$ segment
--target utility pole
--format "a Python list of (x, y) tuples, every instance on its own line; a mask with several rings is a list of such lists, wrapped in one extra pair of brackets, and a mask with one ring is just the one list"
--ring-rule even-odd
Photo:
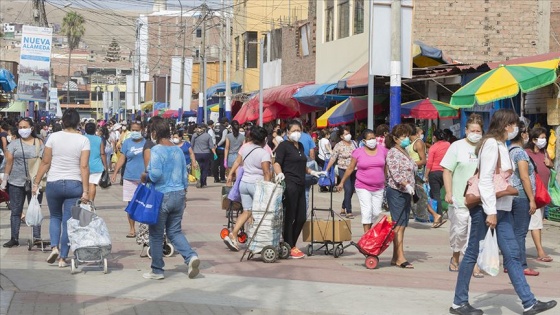
[(227, 118), (231, 121), (232, 117), (231, 116), (231, 84), (230, 73), (231, 67), (230, 63), (231, 55), (231, 40), (230, 13), (228, 8), (228, 12), (226, 18), (226, 74), (225, 72), (226, 79), (225, 102), (225, 113)]
[(401, 46), (401, 4), (400, 0), (392, 0), (391, 5), (391, 56), (390, 79), (390, 127), (392, 128), (401, 122)]
[(205, 2), (202, 6), (202, 19), (203, 17), (202, 38), (201, 52), (202, 62), (202, 86), (200, 90), (200, 94), (203, 100), (204, 120), (205, 125), (208, 120), (207, 106), (206, 91), (206, 61), (207, 63), (206, 54), (206, 21), (207, 7)]
[(137, 103), (138, 107), (134, 106), (133, 107), (133, 117), (136, 117), (137, 110), (141, 109), (140, 108), (141, 94), (141, 35), (140, 37), (141, 30), (143, 23), (139, 21), (139, 23), (137, 27), (138, 31), (138, 42), (137, 57), (138, 67), (137, 65), (138, 79), (137, 77), (138, 90)]
[(261, 39), (260, 42), (259, 47), (260, 53), (259, 74), (259, 126), (262, 127), (263, 125), (263, 96), (264, 74), (264, 43), (264, 39)]
[(180, 84), (179, 100), (180, 104), (180, 115), (179, 119), (182, 120), (182, 116), (184, 111), (184, 81), (185, 63), (186, 29), (186, 25), (183, 21), (183, 8), (181, 0), (179, 0), (181, 17), (180, 18), (181, 30), (183, 38), (182, 54), (181, 61)]
[(48, 27), (48, 23), (45, 8), (44, 0), (33, 0), (33, 10), (32, 10), (34, 25), (37, 26), (44, 27)]
[(374, 13), (374, 2), (370, 0), (369, 5), (369, 28), (368, 45), (369, 49), (368, 72), (368, 117), (367, 126), (369, 130), (374, 130), (374, 123), (375, 119), (374, 112), (374, 98), (375, 94), (374, 85), (374, 58), (373, 53), (374, 49), (373, 42), (373, 33), (374, 21), (373, 17)]
[(223, 82), (222, 77), (223, 79), (223, 59), (224, 37), (224, 6), (224, 0), (221, 0), (221, 12), (219, 20), (219, 25), (220, 25), (219, 29), (220, 31), (219, 40), (220, 43), (219, 48), (219, 74), (218, 83)]

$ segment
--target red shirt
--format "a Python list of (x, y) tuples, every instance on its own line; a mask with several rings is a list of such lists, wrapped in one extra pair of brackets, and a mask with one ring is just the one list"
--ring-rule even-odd
[(432, 171), (444, 171), (440, 164), (450, 146), (449, 142), (441, 140), (433, 144), (430, 148), (428, 152), (428, 156), (426, 168)]
[(537, 168), (537, 171), (542, 181), (545, 185), (548, 185), (548, 183), (550, 176), (550, 170), (544, 163), (546, 154), (544, 149), (539, 151), (540, 152), (536, 153), (532, 150), (530, 149), (526, 149), (527, 154), (529, 155), (535, 164)]

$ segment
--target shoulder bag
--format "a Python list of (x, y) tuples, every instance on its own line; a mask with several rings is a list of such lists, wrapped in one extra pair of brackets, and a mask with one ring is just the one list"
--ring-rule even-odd
[[(37, 174), (42, 160), (39, 153), (40, 153), (40, 143), (39, 143), (34, 140), (34, 145), (36, 154), (36, 158), (31, 159), (28, 161), (29, 167), (29, 175), (31, 180), (35, 180)], [(39, 183), (39, 190), (42, 191), (46, 186), (47, 174), (45, 173), (41, 179)]]
[[(498, 147), (498, 157), (494, 175), (493, 178), (494, 190), (497, 198), (499, 198), (510, 195), (518, 195), (518, 191), (507, 182), (512, 173), (510, 172), (501, 171), (501, 156)], [(469, 210), (482, 203), (479, 188), (479, 180), (480, 176), (479, 172), (480, 166), (480, 157), (484, 146), (484, 142), (479, 153), (479, 163), (474, 175), (468, 180), (465, 189), (464, 198), (465, 196), (465, 205)]]
[(24, 186), (25, 192), (31, 192), (32, 190), (32, 184), (30, 176), (30, 174), (28, 171), (27, 163), (24, 150), (23, 144), (23, 140), (21, 138), (20, 140), (20, 144), (22, 149), (23, 161), (26, 177)]

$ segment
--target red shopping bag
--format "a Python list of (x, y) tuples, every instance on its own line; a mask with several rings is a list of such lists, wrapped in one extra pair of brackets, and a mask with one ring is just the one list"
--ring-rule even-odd
[(380, 255), (391, 243), (393, 241), (394, 235), (393, 225), (387, 218), (387, 216), (383, 216), (383, 218), (373, 227), (361, 237), (357, 244), (358, 249), (365, 255), (376, 256)]

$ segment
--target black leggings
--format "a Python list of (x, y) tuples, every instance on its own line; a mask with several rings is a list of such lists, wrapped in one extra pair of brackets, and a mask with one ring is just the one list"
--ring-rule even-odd
[(306, 208), (305, 187), (287, 181), (284, 196), (283, 204), (285, 211), (283, 237), (285, 242), (287, 242), (291, 247), (295, 247), (306, 220)]
[(428, 180), (430, 188), (430, 197), (435, 200), (437, 201), (437, 212), (438, 214), (442, 214), (442, 206), (441, 193), (441, 189), (444, 185), (443, 180), (443, 171), (431, 171), (428, 175)]

